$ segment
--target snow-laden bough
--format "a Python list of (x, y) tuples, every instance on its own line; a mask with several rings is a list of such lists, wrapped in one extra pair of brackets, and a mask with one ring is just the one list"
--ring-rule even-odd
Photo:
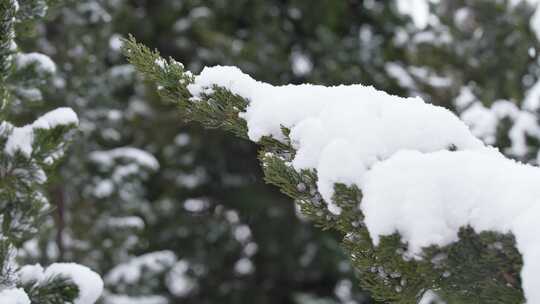
[(408, 254), (421, 259), (422, 248), (432, 245), (445, 246), (457, 241), (460, 227), (471, 226), (477, 233), (488, 231), (513, 234), (524, 263), (521, 274), (523, 290), (528, 303), (540, 303), (540, 280), (536, 274), (540, 272), (540, 236), (535, 232), (538, 227), (536, 219), (540, 214), (540, 169), (505, 158), (499, 151), (486, 145), (474, 136), (463, 122), (451, 112), (441, 107), (428, 104), (419, 98), (402, 98), (362, 85), (328, 87), (313, 85), (274, 86), (257, 81), (233, 67), (213, 67), (204, 69), (188, 87), (193, 102), (202, 102), (204, 94), (210, 94), (217, 85), (248, 100), (247, 109), (239, 115), (246, 121), (249, 139), (256, 141), (267, 135), (283, 142), (287, 139), (282, 131), (282, 126), (290, 129), (289, 138), (296, 152), (291, 164), (296, 170), (313, 169), (317, 172), (317, 186), (331, 213), (340, 214), (341, 208), (332, 202), (334, 184), (341, 183), (360, 188), (364, 196), (360, 206), (368, 231), (377, 246), (380, 237), (400, 233), (403, 242), (408, 244)]
[(103, 281), (99, 275), (85, 266), (74, 263), (53, 263), (45, 269), (38, 264), (34, 265), (26, 265), (19, 270), (18, 275), (20, 282), (24, 284), (40, 284), (45, 283), (51, 279), (58, 277), (67, 279), (77, 286), (78, 290), (78, 295), (72, 304), (95, 304), (103, 292)]

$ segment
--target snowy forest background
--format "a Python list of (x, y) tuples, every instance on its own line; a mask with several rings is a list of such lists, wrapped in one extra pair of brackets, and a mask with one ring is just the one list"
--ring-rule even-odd
[[(121, 54), (122, 38), (132, 34), (142, 43), (184, 63), (187, 69), (199, 73), (205, 65), (235, 65), (255, 78), (275, 85), (309, 83), (329, 85), (361, 83), (400, 96), (421, 96), (424, 100), (454, 111), (469, 125), (474, 134), (512, 158), (535, 165), (539, 163), (540, 133), (538, 106), (540, 102), (539, 63), (540, 12), (536, 14), (536, 1), (502, 0), (377, 1), (373, 0), (193, 0), (171, 1), (141, 0), (21, 1), (15, 25), (18, 52), (13, 55), (14, 72), (2, 79), (9, 91), (9, 103), (1, 112), (2, 118), (19, 127), (58, 107), (71, 107), (80, 121), (65, 155), (50, 171), (43, 187), (53, 209), (31, 237), (20, 237), (16, 259), (19, 264), (49, 265), (56, 262), (78, 262), (102, 275), (105, 285), (101, 304), (232, 303), (334, 304), (373, 303), (368, 294), (358, 287), (355, 273), (341, 247), (339, 235), (315, 227), (298, 212), (291, 200), (264, 182), (253, 144), (222, 132), (184, 123), (175, 106), (159, 99), (155, 86), (145, 81)], [(51, 61), (34, 53), (46, 55)]]

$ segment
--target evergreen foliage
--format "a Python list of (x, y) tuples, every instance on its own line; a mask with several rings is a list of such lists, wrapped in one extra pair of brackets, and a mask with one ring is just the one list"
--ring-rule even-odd
[[(107, 284), (103, 302), (110, 304), (141, 301), (156, 303), (339, 303), (368, 302), (353, 282), (349, 261), (339, 249), (336, 235), (343, 236), (343, 245), (363, 284), (378, 300), (413, 303), (427, 287), (435, 290), (450, 303), (520, 303), (522, 296), (519, 287), (520, 255), (514, 250), (512, 236), (478, 235), (463, 229), (462, 244), (453, 249), (433, 249), (433, 255), (452, 250), (448, 264), (433, 272), (432, 266), (398, 260), (392, 249), (402, 252), (397, 235), (382, 252), (374, 248), (361, 225), (362, 215), (354, 212), (361, 195), (358, 189), (337, 185), (336, 199), (345, 211), (339, 218), (327, 211), (315, 187), (316, 175), (313, 171), (296, 172), (285, 164), (296, 152), (287, 144), (264, 137), (260, 156), (266, 181), (277, 186), (296, 201), (298, 217), (290, 201), (263, 184), (254, 146), (246, 141), (246, 125), (236, 114), (246, 108), (246, 101), (219, 88), (209, 97), (215, 100), (204, 107), (192, 107), (185, 86), (194, 77), (185, 71), (199, 72), (204, 65), (226, 64), (237, 66), (256, 78), (274, 84), (310, 82), (332, 85), (361, 82), (397, 95), (421, 95), (424, 99), (456, 111), (475, 130), (483, 121), (493, 122), (475, 134), (513, 158), (536, 165), (540, 134), (534, 123), (538, 112), (523, 105), (533, 89), (538, 75), (537, 41), (528, 23), (534, 11), (528, 1), (443, 1), (431, 6), (431, 19), (425, 28), (418, 28), (396, 8), (397, 1), (205, 0), (165, 1), (114, 1), (98, 0), (64, 1), (24, 0), (17, 13), (12, 1), (0, 1), (0, 91), (3, 107), (0, 117), (20, 126), (59, 106), (70, 106), (80, 115), (81, 126), (70, 152), (53, 166), (42, 166), (50, 176), (45, 184), (37, 185), (54, 206), (41, 219), (38, 233), (21, 233), (16, 257), (20, 264), (79, 261), (103, 274)], [(120, 37), (132, 32), (140, 40), (185, 63), (186, 67), (145, 51), (137, 67), (158, 84), (158, 93), (173, 102), (160, 103), (152, 87), (146, 85), (120, 55)], [(20, 50), (31, 50), (50, 56), (57, 65), (54, 73), (37, 63), (19, 65)], [(495, 242), (505, 245), (500, 253), (469, 250)], [(15, 257), (9, 242), (4, 243), (0, 255)], [(178, 122), (178, 117), (196, 121), (212, 130)], [(304, 222), (305, 217), (328, 231), (321, 233)], [(30, 298), (47, 293), (26, 289)], [(174, 288), (175, 282), (185, 282), (186, 289)], [(411, 278), (411, 274), (426, 271), (429, 275)], [(454, 269), (449, 278), (440, 279), (449, 268)], [(37, 178), (40, 164), (29, 169)], [(16, 28), (18, 48), (11, 42)], [(226, 130), (243, 139), (236, 139), (219, 130)], [(1, 278), (7, 281), (17, 280), (15, 275)], [(464, 290), (476, 296), (459, 295)], [(65, 2), (57, 9), (50, 5)]]
[[(362, 287), (366, 288), (377, 301), (397, 303), (417, 303), (425, 292), (433, 290), (450, 303), (520, 303), (524, 301), (519, 282), (519, 272), (522, 262), (519, 254), (514, 247), (513, 236), (490, 233), (475, 234), (471, 229), (463, 228), (460, 233), (460, 241), (443, 248), (434, 247), (426, 249), (424, 260), (405, 260), (402, 255), (406, 247), (397, 234), (382, 239), (379, 246), (374, 247), (362, 220), (362, 215), (356, 207), (360, 204), (362, 195), (359, 189), (336, 183), (334, 201), (343, 210), (339, 216), (329, 212), (321, 202), (321, 196), (316, 187), (315, 171), (296, 171), (289, 164), (295, 152), (290, 142), (278, 141), (269, 137), (264, 137), (257, 143), (262, 147), (259, 156), (267, 182), (279, 186), (284, 193), (292, 197), (310, 219), (325, 229), (335, 229), (343, 235), (343, 243), (359, 275)], [(157, 84), (160, 96), (178, 105), (184, 117), (208, 127), (224, 129), (246, 139), (246, 123), (239, 115), (247, 106), (248, 100), (221, 87), (215, 86), (209, 91), (198, 96), (203, 100), (192, 101), (186, 87), (193, 82), (193, 76), (182, 64), (172, 59), (166, 61), (154, 52), (132, 39), (124, 41), (124, 52), (130, 62), (149, 79)], [(288, 139), (288, 129), (282, 129), (283, 136)]]
[[(23, 281), (20, 276), (20, 265), (15, 260), (17, 252), (24, 242), (37, 235), (44, 218), (50, 215), (52, 209), (44, 191), (49, 175), (53, 174), (56, 167), (62, 159), (75, 132), (78, 122), (76, 115), (69, 109), (64, 108), (52, 111), (38, 118), (32, 123), (18, 127), (3, 119), (0, 126), (0, 298), (11, 303), (23, 303), (56, 304), (72, 302), (80, 298), (79, 287), (70, 275), (60, 274), (40, 280)], [(43, 17), (47, 7), (45, 1), (22, 1), (20, 6), (15, 0), (1, 0), (0, 5), (0, 26), (1, 30), (0, 55), (1, 76), (0, 87), (2, 102), (2, 118), (9, 118), (10, 102), (16, 94), (15, 89), (21, 88), (30, 83), (40, 83), (53, 72), (54, 64), (46, 56), (35, 53), (30, 56), (19, 51), (15, 41), (16, 35), (15, 26), (24, 26), (38, 17)]]
[[(58, 10), (50, 9), (47, 20), (38, 25), (39, 36), (22, 40), (21, 44), (49, 55), (57, 64), (58, 71), (47, 86), (39, 86), (43, 99), (23, 103), (32, 107), (17, 107), (16, 115), (23, 118), (55, 106), (71, 106), (80, 116), (81, 132), (59, 169), (60, 174), (47, 185), (56, 207), (54, 221), (49, 220), (41, 226), (40, 236), (26, 243), (19, 259), (26, 262), (46, 264), (61, 260), (82, 262), (103, 274), (108, 292), (103, 299), (107, 303), (148, 299), (182, 303), (221, 302), (295, 303), (301, 299), (323, 299), (331, 303), (341, 303), (353, 299), (362, 303), (366, 297), (354, 284), (350, 264), (339, 247), (336, 235), (320, 233), (298, 217), (288, 199), (261, 181), (254, 145), (228, 136), (223, 132), (209, 131), (179, 122), (174, 105), (160, 103), (153, 90), (139, 79), (130, 65), (126, 65), (117, 48), (120, 36), (133, 31), (147, 42), (167, 49), (171, 55), (182, 57), (194, 67), (221, 61), (224, 55), (235, 62), (252, 65), (252, 60), (258, 60), (262, 67), (252, 66), (253, 70), (270, 80), (306, 78), (293, 73), (290, 64), (295, 37), (304, 36), (303, 31), (290, 27), (289, 13), (297, 4), (283, 6), (277, 1), (250, 1), (248, 6), (235, 4), (223, 10), (223, 1), (186, 1), (182, 2), (156, 1), (124, 2), (87, 0), (66, 3)], [(356, 34), (345, 23), (353, 18), (344, 9), (347, 19), (342, 20), (333, 13), (295, 21), (303, 28), (324, 16), (324, 35), (331, 41), (324, 47), (329, 49), (343, 34), (357, 42)], [(256, 53), (264, 26), (259, 21), (268, 17), (273, 24), (264, 34), (277, 46), (267, 51), (283, 59), (278, 67), (268, 56), (257, 58)], [(183, 293), (168, 287), (174, 268), (181, 268), (187, 262), (189, 266), (186, 275), (196, 286)], [(179, 266), (153, 271), (142, 261), (164, 251), (173, 253)], [(249, 38), (241, 53), (235, 53), (241, 36), (246, 10), (260, 14), (250, 22)], [(113, 280), (119, 269), (141, 265), (144, 276), (136, 278), (125, 271), (119, 280)], [(156, 160), (160, 168), (146, 166), (127, 151), (136, 151)], [(348, 59), (337, 66), (328, 64), (335, 77), (340, 77)], [(287, 40), (275, 37), (281, 28), (287, 28)], [(337, 298), (334, 288), (346, 290), (344, 299)], [(331, 0), (325, 4), (326, 9), (342, 8)], [(299, 3), (301, 14), (308, 16), (309, 7)], [(366, 18), (356, 19), (361, 24), (379, 21)], [(274, 66), (272, 74), (264, 73), (263, 67)], [(312, 44), (318, 36), (310, 35), (306, 42)], [(182, 44), (186, 37), (190, 37), (189, 44)], [(358, 45), (351, 42), (351, 48), (358, 49)], [(180, 32), (179, 23), (185, 23)]]

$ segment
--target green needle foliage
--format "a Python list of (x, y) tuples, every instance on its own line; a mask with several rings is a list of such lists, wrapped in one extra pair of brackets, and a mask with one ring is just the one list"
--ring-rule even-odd
[[(476, 234), (471, 228), (462, 228), (459, 234), (461, 240), (443, 248), (435, 247), (426, 248), (423, 260), (410, 260), (403, 257), (406, 246), (397, 234), (382, 238), (379, 246), (375, 248), (363, 223), (363, 217), (357, 207), (361, 203), (362, 193), (358, 188), (335, 184), (334, 202), (344, 211), (339, 215), (331, 214), (326, 208), (316, 186), (316, 172), (309, 170), (297, 172), (289, 164), (296, 153), (290, 142), (281, 142), (269, 137), (263, 137), (258, 143), (260, 147), (259, 159), (262, 165), (266, 182), (276, 185), (299, 205), (303, 213), (319, 227), (338, 231), (343, 237), (343, 247), (348, 254), (357, 272), (362, 287), (369, 291), (375, 300), (384, 303), (417, 303), (428, 290), (435, 291), (441, 298), (449, 303), (524, 303), (519, 276), (522, 264), (521, 257), (515, 248), (513, 236), (490, 233)], [(202, 96), (201, 101), (191, 102), (187, 86), (194, 81), (193, 75), (180, 63), (171, 58), (167, 61), (161, 57), (157, 51), (152, 51), (132, 38), (124, 41), (123, 52), (128, 59), (144, 76), (157, 85), (159, 95), (165, 100), (177, 104), (184, 119), (199, 123), (208, 128), (219, 128), (229, 131), (242, 138), (247, 138), (246, 122), (237, 115), (246, 109), (249, 101), (221, 87), (214, 86), (212, 92)], [(289, 131), (285, 128), (281, 131), (287, 137)]]
[(78, 287), (63, 277), (56, 276), (43, 282), (28, 282), (23, 286), (33, 304), (47, 303), (50, 304), (62, 304), (70, 302), (77, 297), (79, 292)]
[[(18, 267), (14, 260), (18, 248), (27, 240), (38, 234), (39, 226), (45, 216), (49, 215), (51, 208), (44, 192), (44, 186), (47, 182), (47, 176), (54, 171), (55, 165), (60, 161), (66, 150), (71, 137), (75, 134), (76, 123), (72, 122), (49, 126), (29, 124), (18, 128), (6, 121), (10, 99), (13, 95), (11, 89), (22, 84), (18, 76), (23, 76), (26, 81), (39, 82), (44, 73), (38, 64), (31, 64), (23, 69), (18, 69), (13, 62), (15, 57), (20, 53), (14, 40), (16, 36), (15, 25), (22, 25), (36, 17), (43, 17), (46, 7), (46, 1), (20, 1), (21, 7), (13, 0), (0, 0), (0, 96), (2, 107), (2, 114), (0, 124), (0, 292), (14, 288), (23, 288), (32, 302), (36, 304), (54, 304), (69, 303), (78, 297), (78, 287), (66, 278), (56, 277), (40, 282), (20, 283), (17, 273)], [(26, 148), (12, 149), (13, 141), (17, 145), (24, 145)]]

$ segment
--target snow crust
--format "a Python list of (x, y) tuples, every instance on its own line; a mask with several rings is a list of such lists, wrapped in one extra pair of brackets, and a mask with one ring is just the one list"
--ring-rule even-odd
[(5, 304), (30, 304), (31, 302), (28, 296), (25, 292), (24, 290), (19, 288), (20, 289), (7, 289), (0, 291), (0, 303)]
[[(78, 125), (79, 121), (77, 116), (71, 108), (61, 107), (46, 113), (31, 124), (21, 127), (13, 127), (9, 125), (9, 127), (12, 128), (12, 132), (8, 138), (4, 150), (7, 154), (12, 155), (19, 151), (28, 158), (33, 150), (32, 146), (34, 141), (34, 131), (38, 129), (51, 129), (63, 125), (69, 125), (71, 124)], [(4, 122), (0, 128), (3, 129), (8, 126), (8, 122)]]
[[(297, 153), (290, 164), (296, 169), (315, 169), (318, 176), (318, 189), (331, 212), (340, 215), (341, 209), (331, 201), (335, 182), (358, 186), (364, 192), (360, 208), (364, 215), (367, 228), (376, 245), (380, 238), (398, 232), (409, 246), (407, 254), (422, 259), (422, 248), (431, 245), (445, 246), (458, 240), (457, 234), (460, 228), (469, 225), (478, 232), (489, 231), (514, 234), (518, 249), (523, 256), (522, 284), (528, 303), (540, 303), (540, 280), (540, 237), (536, 232), (540, 228), (537, 219), (540, 214), (540, 169), (507, 159), (495, 149), (484, 145), (454, 114), (440, 107), (428, 104), (417, 98), (401, 98), (361, 85), (330, 87), (311, 85), (272, 86), (255, 80), (233, 67), (215, 67), (204, 69), (187, 88), (192, 95), (192, 102), (203, 102), (203, 95), (212, 93), (215, 86), (223, 87), (248, 100), (247, 110), (239, 116), (247, 121), (249, 139), (257, 141), (264, 136), (271, 136), (282, 141), (290, 140)], [(506, 114), (514, 112), (508, 104), (500, 103), (500, 112)], [(287, 139), (281, 132), (281, 125), (292, 131)], [(491, 128), (491, 123), (487, 121), (484, 128)]]

